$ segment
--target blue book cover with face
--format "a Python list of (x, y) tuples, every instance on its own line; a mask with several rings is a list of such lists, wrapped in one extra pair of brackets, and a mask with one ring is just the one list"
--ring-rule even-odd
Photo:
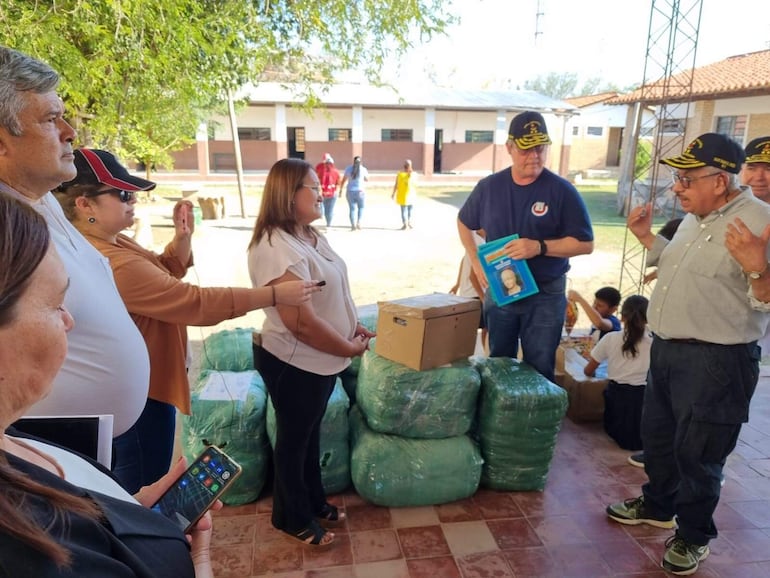
[(526, 261), (514, 259), (506, 255), (504, 247), (510, 241), (517, 239), (519, 235), (515, 234), (480, 245), (478, 249), (478, 255), (488, 281), (490, 291), (495, 302), (500, 307), (537, 293), (539, 290)]

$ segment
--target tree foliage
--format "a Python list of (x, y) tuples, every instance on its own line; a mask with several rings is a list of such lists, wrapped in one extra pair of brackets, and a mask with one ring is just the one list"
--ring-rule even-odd
[(578, 77), (576, 73), (561, 73), (552, 72), (536, 77), (535, 80), (524, 82), (524, 89), (533, 90), (542, 94), (558, 99), (562, 99), (573, 95), (578, 83)]
[(282, 77), (305, 85), (304, 97), (313, 99), (310, 82), (329, 82), (337, 71), (358, 68), (374, 81), (385, 60), (401, 56), (415, 38), (424, 40), (442, 32), (454, 20), (443, 10), (448, 0), (58, 0), (49, 3), (36, 0), (0, 0), (0, 42), (50, 63), (63, 76), (60, 91), (83, 144), (111, 149), (125, 158), (134, 158), (147, 164), (171, 162), (168, 153), (191, 144), (199, 123), (224, 104), (227, 94), (248, 82), (257, 82), (267, 72), (280, 71)]
[(567, 72), (551, 72), (545, 75), (538, 76), (534, 80), (525, 82), (524, 88), (535, 91), (554, 98), (561, 99), (577, 96), (584, 96), (607, 92), (624, 92), (616, 85), (605, 81), (600, 77), (587, 78), (579, 89), (578, 74)]

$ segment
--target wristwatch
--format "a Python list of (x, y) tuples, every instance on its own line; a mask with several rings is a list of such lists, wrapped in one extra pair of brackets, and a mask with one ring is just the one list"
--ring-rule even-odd
[(751, 280), (757, 280), (764, 276), (770, 267), (770, 263), (767, 263), (765, 267), (762, 271), (745, 271), (744, 274)]
[(539, 255), (542, 256), (546, 255), (548, 249), (546, 244), (544, 240), (540, 239), (539, 241), (540, 249)]

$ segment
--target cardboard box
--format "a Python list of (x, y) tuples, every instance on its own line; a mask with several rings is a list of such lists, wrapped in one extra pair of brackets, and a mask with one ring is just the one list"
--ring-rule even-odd
[(448, 294), (431, 294), (378, 303), (379, 310), (375, 351), (378, 355), (419, 371), (434, 368), (474, 354), (481, 309), (480, 300)]
[(569, 403), (566, 416), (575, 422), (603, 421), (604, 401), (603, 392), (608, 382), (606, 371), (606, 365), (602, 365), (597, 369), (595, 378), (587, 376), (582, 372), (588, 361), (575, 349), (560, 347), (563, 364), (563, 371), (557, 373), (555, 382), (567, 391)]

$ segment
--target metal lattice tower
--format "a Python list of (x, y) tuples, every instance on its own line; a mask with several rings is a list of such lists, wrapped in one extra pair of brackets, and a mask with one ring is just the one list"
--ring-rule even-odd
[[(687, 143), (687, 121), (690, 117), (690, 106), (695, 60), (703, 0), (651, 0), (651, 8), (642, 87), (633, 93), (635, 102), (627, 120), (623, 145), (624, 151), (618, 199), (619, 213), (626, 216), (631, 208), (651, 201), (654, 209), (653, 231), (676, 215), (676, 199), (671, 192), (668, 171), (658, 163), (659, 159), (679, 154)], [(630, 231), (626, 229), (619, 285), (622, 294), (643, 293), (646, 288), (642, 283), (646, 262), (646, 251)]]

